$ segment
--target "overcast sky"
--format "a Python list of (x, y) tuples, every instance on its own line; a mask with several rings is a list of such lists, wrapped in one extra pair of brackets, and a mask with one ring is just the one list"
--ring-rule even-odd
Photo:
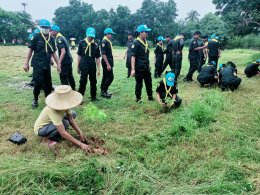
[[(42, 1), (38, 0), (0, 0), (0, 7), (6, 10), (13, 11), (22, 11), (23, 7), (20, 3), (27, 3), (26, 11), (31, 14), (34, 20), (44, 18), (51, 20), (54, 16), (54, 11), (59, 7), (68, 5), (69, 0), (46, 0)], [(186, 17), (187, 13), (191, 10), (197, 10), (200, 15), (200, 17), (204, 16), (207, 12), (215, 12), (215, 8), (213, 4), (212, 5), (212, 0), (201, 0), (197, 1), (191, 0), (175, 0), (177, 5), (178, 13), (178, 19)], [(94, 9), (98, 10), (103, 8), (108, 10), (111, 8), (116, 8), (119, 4), (121, 5), (128, 6), (131, 11), (134, 12), (140, 8), (143, 0), (81, 0), (93, 5)]]

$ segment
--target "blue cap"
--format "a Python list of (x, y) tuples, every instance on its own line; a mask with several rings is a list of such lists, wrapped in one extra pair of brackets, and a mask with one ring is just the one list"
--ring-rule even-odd
[(33, 32), (29, 34), (28, 39), (31, 40), (32, 40), (33, 36), (34, 38), (35, 33)]
[(170, 87), (174, 86), (175, 82), (175, 74), (171, 72), (170, 72), (166, 74), (166, 78), (165, 76), (167, 86), (171, 86)]
[(215, 36), (215, 39), (218, 40), (219, 40), (219, 36)]
[(37, 27), (34, 31), (34, 34), (36, 34), (40, 33), (40, 29), (38, 28)]
[(257, 62), (255, 63), (260, 63), (260, 59), (259, 59), (255, 61)]
[(216, 35), (214, 34), (212, 34), (211, 37), (211, 39), (215, 39)]
[(216, 62), (214, 61), (209, 62), (216, 67)]
[(162, 36), (160, 36), (156, 39), (159, 41), (165, 41), (165, 38)]
[(117, 34), (110, 28), (106, 28), (104, 31), (105, 36), (107, 34)]
[(48, 20), (44, 19), (42, 19), (39, 21), (39, 25), (40, 27), (44, 27), (51, 28), (51, 24)]
[(223, 64), (219, 64), (219, 69), (223, 68)]
[(55, 25), (52, 25), (51, 30), (58, 32), (60, 32), (60, 30), (59, 26)]
[(139, 25), (137, 29), (138, 34), (139, 33), (144, 32), (148, 32), (152, 30), (148, 28), (147, 25)]
[(86, 29), (86, 35), (87, 37), (91, 37), (95, 38), (96, 32), (96, 30), (92, 27), (90, 27)]

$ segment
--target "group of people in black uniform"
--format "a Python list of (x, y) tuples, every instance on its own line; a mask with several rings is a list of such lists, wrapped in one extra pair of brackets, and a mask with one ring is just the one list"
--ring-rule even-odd
[[(32, 104), (33, 108), (38, 106), (38, 97), (42, 88), (46, 97), (52, 92), (52, 84), (50, 66), (51, 57), (56, 63), (62, 85), (70, 85), (74, 91), (76, 87), (72, 72), (72, 64), (73, 60), (69, 50), (69, 46), (65, 38), (60, 32), (60, 28), (56, 25), (51, 25), (48, 20), (42, 19), (39, 24), (41, 29), (31, 40), (29, 46), (29, 50), (24, 67), (24, 71), (29, 71), (29, 62), (32, 55), (33, 73), (33, 77), (35, 81), (34, 90), (34, 98)], [(111, 98), (112, 94), (107, 90), (114, 80), (113, 68), (114, 66), (112, 36), (116, 33), (110, 28), (105, 29), (104, 34), (104, 38), (99, 46), (95, 41), (96, 32), (94, 28), (90, 27), (86, 29), (86, 38), (79, 42), (78, 50), (77, 71), (80, 75), (80, 83), (78, 91), (84, 96), (88, 79), (90, 82), (90, 93), (92, 101), (98, 101), (97, 96), (97, 77), (100, 73), (102, 64), (103, 76), (101, 84), (101, 96), (105, 98)], [(202, 87), (209, 86), (213, 86), (218, 83), (223, 90), (230, 90), (234, 91), (241, 84), (241, 79), (237, 77), (237, 72), (236, 65), (231, 62), (219, 65), (219, 70), (217, 70), (218, 64), (218, 60), (221, 55), (221, 46), (216, 35), (209, 36), (201, 36), (201, 32), (195, 31), (189, 45), (189, 53), (188, 57), (190, 64), (189, 70), (183, 81), (188, 82), (193, 81), (193, 75), (195, 71), (199, 72), (197, 79)], [(159, 79), (169, 64), (171, 71), (166, 73), (166, 76), (160, 81), (156, 90), (157, 94), (156, 99), (163, 107), (179, 107), (182, 101), (178, 95), (177, 82), (182, 66), (183, 50), (186, 34), (181, 33), (173, 39), (168, 35), (165, 40), (164, 36), (158, 36), (155, 51), (155, 66), (154, 77)], [(146, 40), (151, 29), (144, 25), (139, 25), (135, 35), (129, 32), (128, 36), (127, 51), (125, 55), (127, 71), (127, 77), (135, 77), (136, 84), (135, 88), (136, 102), (142, 103), (142, 90), (144, 81), (149, 102), (154, 100), (152, 86), (151, 66), (149, 59), (150, 48), (147, 40)], [(260, 59), (246, 68), (245, 73), (249, 78), (259, 73), (259, 65)], [(56, 47), (58, 50), (59, 58), (55, 55)], [(162, 42), (167, 41), (166, 49)], [(102, 55), (102, 61), (99, 60)], [(208, 58), (208, 62), (205, 66), (205, 64)]]

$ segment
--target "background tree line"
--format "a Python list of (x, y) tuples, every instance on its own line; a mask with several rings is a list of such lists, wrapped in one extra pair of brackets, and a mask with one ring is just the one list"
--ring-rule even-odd
[[(176, 19), (177, 15), (177, 10), (175, 0), (162, 1), (158, 0), (143, 0), (141, 8), (132, 14), (128, 7), (119, 5), (116, 9), (111, 9), (108, 11), (104, 9), (98, 10), (94, 10), (92, 5), (78, 0), (69, 0), (69, 5), (57, 8), (54, 14), (53, 22), (60, 26), (65, 37), (69, 38), (74, 37), (78, 40), (84, 38), (86, 27), (93, 26), (97, 31), (97, 38), (102, 40), (103, 34), (103, 30), (107, 27), (112, 27), (117, 34), (114, 38), (115, 45), (125, 45), (128, 32), (134, 32), (139, 24), (146, 24), (153, 29), (149, 37), (150, 41), (154, 41), (156, 37), (160, 35), (164, 36), (167, 34), (174, 36), (181, 32), (185, 32), (190, 39), (194, 30), (199, 30), (204, 34), (210, 35), (214, 33), (225, 36), (229, 41), (229, 45), (237, 47), (260, 47), (259, 37), (260, 29), (260, 4), (259, 0), (253, 0), (249, 1), (241, 0), (234, 1), (226, 0), (213, 0), (213, 3), (216, 5), (217, 13), (209, 13), (200, 19), (198, 11), (192, 10), (188, 13), (186, 18), (179, 20)], [(0, 9), (0, 33), (2, 37), (9, 38), (18, 38), (23, 39), (27, 36), (26, 32), (28, 28), (34, 26), (30, 15), (23, 12), (8, 12)], [(248, 41), (252, 41), (252, 45), (249, 44), (245, 45), (243, 39), (245, 35)]]

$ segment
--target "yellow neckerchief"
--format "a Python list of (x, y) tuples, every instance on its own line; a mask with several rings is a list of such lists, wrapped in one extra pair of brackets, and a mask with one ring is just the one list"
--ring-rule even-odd
[(57, 43), (56, 43), (58, 38), (61, 37), (62, 37), (64, 36), (60, 33), (58, 33), (55, 38), (55, 45), (57, 48)]
[(145, 52), (146, 54), (149, 49), (148, 46), (149, 48), (149, 45), (147, 41), (144, 42), (140, 37), (137, 37), (136, 41), (137, 39), (141, 44), (145, 46)]
[(42, 32), (41, 30), (41, 35), (43, 38), (45, 42), (45, 49), (47, 54), (48, 52), (48, 44), (52, 52), (54, 51), (52, 47), (49, 42), (50, 40), (50, 33), (48, 36), (48, 40), (47, 40)]
[(208, 41), (203, 44), (206, 46), (208, 46)]
[(160, 45), (158, 42), (157, 45), (162, 48), (163, 51), (164, 49), (163, 45)]
[(166, 79), (164, 78), (163, 80), (166, 93), (166, 97), (168, 97), (169, 94), (172, 99), (173, 96), (170, 92), (172, 88), (171, 86), (168, 91), (167, 88)]
[(219, 41), (215, 39), (213, 39), (210, 41), (217, 42)]
[(112, 53), (113, 55), (113, 46), (111, 41), (105, 36), (104, 36), (103, 40), (105, 40), (109, 42), (111, 47)]
[(89, 49), (89, 57), (91, 57), (91, 44), (96, 42), (94, 42), (94, 38), (90, 43), (86, 37), (85, 39), (84, 39), (87, 44), (87, 46), (85, 50), (85, 54), (86, 54), (88, 49)]
[(179, 40), (180, 38), (179, 34), (178, 36), (175, 37), (174, 40), (175, 41)]

